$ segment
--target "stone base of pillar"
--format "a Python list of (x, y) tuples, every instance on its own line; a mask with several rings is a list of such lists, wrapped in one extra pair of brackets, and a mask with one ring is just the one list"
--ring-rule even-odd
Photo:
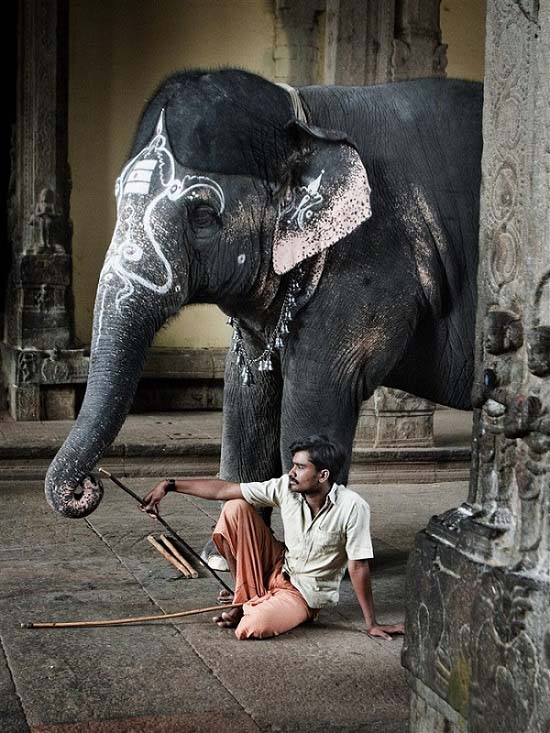
[(5, 385), (8, 385), (8, 398), (10, 415), (17, 421), (38, 420), (75, 419), (75, 385), (85, 383), (87, 376), (89, 358), (83, 349), (48, 350), (14, 348), (3, 342), (0, 346)]
[(458, 509), (432, 520), (427, 530), (418, 534), (408, 567), (408, 586), (415, 591), (407, 593), (406, 636), (402, 662), (409, 673), (408, 683), (412, 691), (410, 733), (486, 733), (489, 725), (490, 731), (528, 731), (532, 733), (547, 731), (550, 720), (547, 701), (550, 694), (550, 659), (548, 653), (549, 626), (548, 619), (550, 580), (547, 574), (491, 566), (478, 557), (474, 550), (477, 533), (487, 535), (487, 527), (478, 524), (467, 504)]
[(433, 691), (419, 680), (409, 675), (408, 682), (411, 689), (409, 709), (409, 731), (416, 731), (426, 733), (463, 733), (467, 730), (465, 720), (449, 706), (444, 704), (442, 700), (435, 695)]
[(64, 386), (45, 388), (43, 389), (42, 412), (42, 418), (46, 420), (73, 420), (76, 416), (76, 392), (75, 387), (68, 385), (62, 385)]
[(384, 388), (378, 388), (374, 395), (374, 404), (376, 416), (376, 433), (374, 441), (374, 448), (399, 447), (432, 447), (434, 443), (433, 428), (434, 403), (408, 394), (399, 390)]
[(16, 385), (10, 384), (8, 388), (8, 401), (9, 411), (12, 418), (17, 421), (36, 421), (41, 419), (41, 408), (40, 389), (38, 385)]
[(376, 425), (377, 421), (374, 404), (374, 397), (371, 397), (370, 399), (362, 403), (355, 434), (355, 446), (359, 448), (370, 448), (374, 447), (376, 435)]
[(11, 417), (17, 421), (60, 420), (74, 419), (76, 415), (75, 404), (76, 406), (75, 388), (69, 385), (50, 388), (36, 385), (10, 385), (8, 392), (8, 404)]

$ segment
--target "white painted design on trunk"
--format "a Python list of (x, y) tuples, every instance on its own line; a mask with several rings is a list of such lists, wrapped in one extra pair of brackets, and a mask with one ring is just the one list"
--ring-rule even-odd
[[(164, 250), (173, 237), (170, 213), (176, 218), (176, 212), (166, 212), (170, 205), (182, 199), (193, 200), (203, 198), (214, 203), (220, 216), (225, 208), (225, 195), (217, 182), (205, 176), (185, 175), (176, 178), (177, 163), (170, 149), (165, 128), (163, 109), (159, 117), (155, 134), (150, 143), (125, 166), (115, 185), (115, 195), (117, 199), (117, 220), (113, 237), (100, 276), (98, 292), (102, 289), (98, 318), (98, 343), (101, 337), (104, 312), (110, 301), (106, 296), (116, 276), (122, 283), (114, 297), (114, 304), (119, 313), (122, 303), (134, 293), (136, 284), (159, 295), (166, 295), (171, 289), (174, 282), (173, 270)], [(127, 267), (132, 264), (140, 262), (147, 255), (141, 274)], [(153, 275), (146, 278), (145, 273)]]

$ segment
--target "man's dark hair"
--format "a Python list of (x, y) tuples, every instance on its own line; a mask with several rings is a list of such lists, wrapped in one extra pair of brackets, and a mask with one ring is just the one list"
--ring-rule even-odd
[(310, 461), (314, 464), (318, 471), (325, 469), (329, 470), (330, 480), (338, 482), (345, 462), (346, 456), (344, 449), (340, 444), (323, 434), (314, 434), (304, 439), (296, 441), (289, 446), (292, 457), (296, 452), (303, 451), (307, 451)]

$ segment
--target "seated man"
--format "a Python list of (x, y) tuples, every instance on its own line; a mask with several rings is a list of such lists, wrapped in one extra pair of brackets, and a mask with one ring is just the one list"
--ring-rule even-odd
[[(237, 638), (266, 638), (283, 633), (316, 616), (319, 608), (336, 604), (339, 596), (339, 586), (347, 564), (351, 581), (363, 613), (369, 636), (390, 639), (392, 633), (403, 634), (403, 624), (384, 626), (376, 622), (368, 559), (373, 557), (369, 526), (370, 516), (369, 506), (357, 493), (331, 480), (338, 475), (344, 460), (343, 449), (325, 436), (315, 435), (291, 445), (293, 464), (288, 474), (265, 482), (237, 483), (215, 479), (165, 480), (153, 488), (145, 498), (143, 510), (155, 514), (162, 499), (169, 490), (208, 499), (226, 501), (212, 536), (221, 554), (226, 558), (235, 583), (233, 603), (243, 605), (223, 612), (213, 620), (221, 626), (234, 627)], [(275, 539), (252, 505), (280, 508), (286, 545)]]

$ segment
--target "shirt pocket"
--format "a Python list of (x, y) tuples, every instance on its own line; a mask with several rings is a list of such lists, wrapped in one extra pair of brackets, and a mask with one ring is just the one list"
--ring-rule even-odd
[(318, 530), (315, 537), (315, 553), (318, 555), (327, 555), (336, 553), (342, 548), (342, 533), (338, 531), (332, 531)]

